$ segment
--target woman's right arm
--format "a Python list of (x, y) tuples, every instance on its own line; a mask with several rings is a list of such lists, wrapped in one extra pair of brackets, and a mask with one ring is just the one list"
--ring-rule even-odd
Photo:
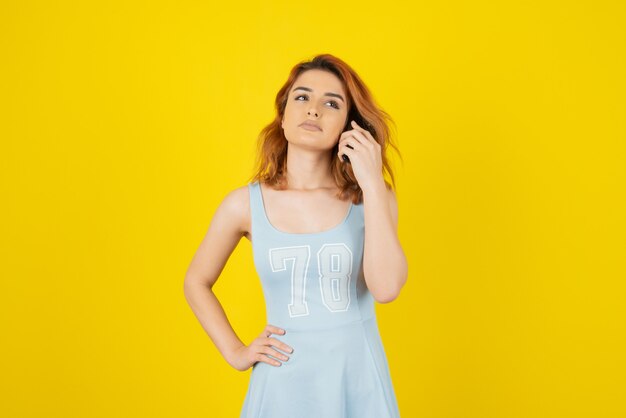
[(284, 361), (288, 357), (274, 350), (272, 345), (290, 353), (290, 347), (270, 336), (272, 333), (283, 334), (283, 330), (268, 324), (261, 334), (248, 347), (239, 339), (227, 318), (225, 311), (212, 290), (227, 261), (243, 235), (247, 232), (249, 221), (249, 198), (247, 185), (229, 193), (223, 200), (215, 212), (207, 232), (188, 268), (184, 282), (184, 293), (188, 303), (204, 329), (227, 362), (237, 370), (246, 370), (260, 360), (278, 367), (279, 363), (266, 355), (269, 354)]

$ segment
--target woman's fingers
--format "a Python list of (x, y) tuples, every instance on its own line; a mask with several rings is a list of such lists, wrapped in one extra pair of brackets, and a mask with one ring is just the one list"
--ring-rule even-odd
[(250, 346), (251, 352), (253, 353), (253, 357), (254, 361), (258, 362), (259, 361), (267, 363), (271, 365), (278, 366), (281, 364), (277, 361), (267, 356), (266, 353), (269, 353), (269, 347), (263, 343), (266, 341), (265, 337), (258, 337)]
[[(369, 142), (373, 143), (374, 144), (378, 144), (369, 130), (364, 128), (359, 125), (354, 120), (350, 122), (354, 129), (363, 134), (364, 138)], [(364, 123), (366, 126), (369, 125), (366, 120)]]
[(263, 332), (263, 335), (267, 337), (273, 333), (283, 335), (285, 332), (286, 331), (278, 327), (271, 325), (268, 324), (265, 328)]
[[(337, 154), (339, 158), (343, 158), (342, 155), (346, 155), (350, 158), (350, 154), (354, 151), (355, 146), (360, 146), (351, 141), (354, 139), (351, 136), (350, 138), (345, 140), (339, 145)], [(346, 148), (350, 150), (350, 151), (346, 150)]]
[(286, 361), (290, 358), (288, 356), (274, 349), (273, 347), (278, 348), (288, 353), (293, 353), (293, 348), (286, 344), (269, 335), (274, 334), (284, 335), (286, 331), (278, 327), (268, 324), (264, 330), (254, 343), (257, 346), (255, 350), (255, 360), (264, 362), (274, 366), (279, 366), (283, 364), (268, 356), (269, 355), (281, 360)]
[(358, 132), (355, 134), (347, 135), (338, 142), (339, 156), (341, 152), (346, 153), (344, 146), (345, 147), (355, 150), (359, 152), (363, 152), (367, 150), (376, 150), (380, 151), (381, 147), (379, 143), (372, 139), (373, 140), (360, 139), (366, 137), (362, 134)]
[(352, 149), (355, 149), (355, 147), (359, 147), (360, 145), (353, 137), (349, 137), (342, 141), (339, 145), (339, 149), (343, 149), (345, 147)]
[(269, 338), (269, 337), (265, 340), (264, 344), (269, 346), (270, 345), (277, 347), (286, 352), (290, 353), (294, 352), (292, 348), (286, 344), (274, 338)]
[(286, 344), (274, 338), (262, 337), (255, 341), (256, 345), (260, 346), (263, 351), (267, 348), (274, 347), (279, 349), (286, 353), (293, 354), (293, 348)]
[(281, 363), (273, 359), (262, 353), (257, 353), (256, 356), (256, 360), (262, 362), (275, 366), (279, 366), (282, 364)]
[(366, 146), (372, 145), (372, 141), (374, 142), (376, 141), (371, 140), (362, 132), (356, 129), (351, 129), (353, 130), (343, 132), (340, 137), (339, 142), (340, 143), (348, 138), (352, 138), (360, 144)]
[(263, 349), (265, 354), (267, 354), (271, 355), (276, 358), (285, 361), (286, 361), (290, 358), (288, 356), (270, 347), (264, 345)]

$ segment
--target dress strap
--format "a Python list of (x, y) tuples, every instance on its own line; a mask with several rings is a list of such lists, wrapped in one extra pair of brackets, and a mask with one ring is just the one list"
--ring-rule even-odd
[(250, 196), (251, 224), (252, 233), (253, 237), (256, 234), (263, 236), (266, 231), (270, 229), (267, 221), (265, 215), (259, 180), (248, 184)]

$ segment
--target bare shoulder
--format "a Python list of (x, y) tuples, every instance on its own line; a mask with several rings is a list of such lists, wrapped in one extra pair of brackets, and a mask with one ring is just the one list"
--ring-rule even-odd
[(249, 240), (250, 230), (250, 199), (248, 186), (247, 184), (231, 191), (225, 196), (220, 205), (220, 210), (225, 212), (239, 228), (241, 235), (246, 236)]

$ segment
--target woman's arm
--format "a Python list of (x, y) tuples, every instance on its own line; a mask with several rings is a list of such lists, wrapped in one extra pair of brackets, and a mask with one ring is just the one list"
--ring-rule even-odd
[(223, 308), (212, 290), (227, 261), (243, 235), (249, 227), (250, 208), (248, 187), (244, 186), (228, 194), (216, 210), (206, 235), (193, 258), (184, 279), (184, 294), (191, 308), (204, 329), (227, 362), (236, 369), (242, 371), (246, 370), (259, 361), (278, 367), (282, 364), (268, 355), (287, 362), (289, 357), (275, 349), (279, 348), (288, 353), (293, 352), (292, 347), (270, 336), (274, 334), (283, 335), (285, 331), (268, 323), (262, 332), (249, 345), (245, 345), (238, 337), (227, 318)]
[(393, 301), (399, 294), (402, 287), (407, 280), (408, 270), (407, 261), (397, 235), (398, 210), (394, 191), (387, 188), (383, 175), (382, 148), (369, 131), (358, 125), (353, 119), (351, 123), (353, 129), (342, 133), (339, 140), (338, 151), (339, 159), (345, 154), (349, 157), (353, 172), (363, 192), (363, 198), (365, 231), (363, 263), (363, 271), (368, 289), (379, 303), (387, 303)]
[(393, 301), (399, 294), (402, 287), (406, 282), (408, 274), (408, 268), (407, 261), (399, 240), (397, 232), (398, 218), (398, 210), (396, 198), (393, 190), (388, 189), (381, 177), (381, 182), (375, 182), (370, 186), (363, 189), (365, 228), (364, 259), (363, 264), (365, 280), (369, 290), (377, 301), (381, 303), (387, 303)]

